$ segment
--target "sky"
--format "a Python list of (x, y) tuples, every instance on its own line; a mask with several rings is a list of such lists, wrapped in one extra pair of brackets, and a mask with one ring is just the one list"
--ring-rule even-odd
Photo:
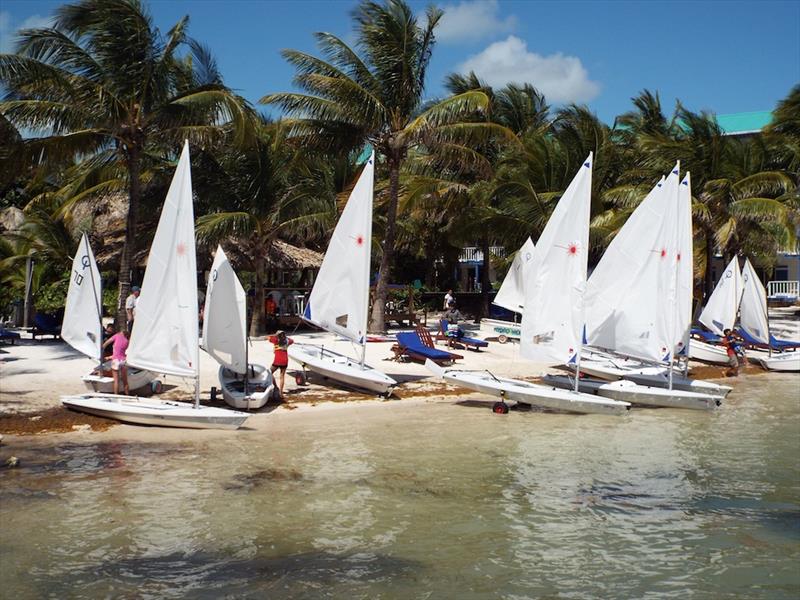
[[(498, 88), (510, 82), (534, 84), (554, 106), (573, 102), (586, 105), (610, 125), (616, 116), (632, 109), (631, 99), (644, 89), (658, 92), (668, 115), (678, 99), (692, 111), (708, 110), (718, 114), (771, 110), (800, 80), (800, 1), (603, 1), (441, 0), (436, 4), (446, 12), (436, 31), (437, 41), (426, 84), (426, 98), (444, 96), (443, 82), (448, 73), (474, 71), (486, 82)], [(211, 48), (226, 83), (254, 103), (268, 93), (292, 90), (293, 70), (279, 54), (285, 47), (316, 54), (314, 32), (332, 32), (351, 44), (356, 40), (349, 13), (357, 3), (351, 0), (192, 0), (151, 0), (147, 4), (156, 24), (164, 33), (184, 15), (190, 16), (189, 34)], [(60, 2), (39, 0), (0, 0), (0, 52), (13, 52), (14, 34), (19, 28), (44, 26)], [(431, 2), (408, 2), (421, 17)]]

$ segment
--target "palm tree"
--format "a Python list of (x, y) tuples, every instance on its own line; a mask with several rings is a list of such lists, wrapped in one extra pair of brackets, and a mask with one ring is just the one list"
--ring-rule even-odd
[(204, 165), (202, 178), (194, 182), (205, 198), (215, 198), (210, 212), (198, 218), (196, 231), (201, 242), (214, 243), (227, 239), (236, 242), (236, 250), (253, 272), (257, 309), (253, 311), (250, 327), (250, 335), (260, 335), (264, 330), (264, 289), (268, 252), (274, 240), (299, 238), (305, 243), (321, 237), (332, 222), (335, 211), (335, 195), (332, 168), (287, 139), (288, 127), (282, 122), (272, 123), (262, 118), (255, 128), (255, 142), (243, 150), (236, 147), (232, 140), (197, 156)]
[(796, 181), (800, 178), (800, 85), (795, 85), (786, 98), (779, 102), (773, 114), (773, 120), (767, 128), (766, 133), (769, 140), (773, 145), (773, 149), (781, 168), (793, 173)]
[[(41, 131), (44, 137), (24, 141), (24, 154), (32, 164), (78, 162), (70, 182), (58, 195), (66, 215), (71, 204), (86, 195), (128, 188), (129, 197), (125, 242), (119, 266), (119, 295), (118, 326), (125, 323), (124, 302), (130, 287), (131, 258), (135, 250), (137, 219), (145, 172), (155, 149), (163, 156), (176, 153), (185, 138), (205, 144), (218, 135), (221, 121), (232, 121), (244, 142), (251, 111), (244, 101), (224, 86), (208, 49), (187, 37), (188, 16), (182, 19), (164, 36), (155, 26), (140, 0), (83, 0), (57, 8), (53, 28), (22, 30), (15, 54), (0, 55), (0, 78), (8, 93), (0, 105), (0, 113), (17, 127)], [(187, 57), (177, 54), (182, 47), (190, 49)]]
[(388, 195), (383, 248), (370, 326), (371, 331), (384, 331), (384, 310), (394, 257), (401, 168), (410, 151), (433, 142), (454, 139), (465, 133), (477, 134), (487, 123), (459, 123), (460, 117), (486, 107), (489, 101), (483, 92), (473, 91), (451, 97), (420, 111), (426, 73), (435, 43), (434, 30), (443, 13), (435, 7), (427, 8), (425, 24), (420, 24), (409, 6), (402, 0), (387, 0), (383, 3), (363, 0), (353, 12), (360, 55), (339, 38), (329, 33), (317, 33), (316, 37), (325, 60), (294, 50), (285, 50), (282, 55), (296, 68), (295, 84), (305, 93), (276, 93), (261, 98), (262, 103), (279, 105), (298, 119), (294, 122), (297, 135), (317, 148), (338, 149), (346, 153), (367, 143), (382, 157), (389, 175)]

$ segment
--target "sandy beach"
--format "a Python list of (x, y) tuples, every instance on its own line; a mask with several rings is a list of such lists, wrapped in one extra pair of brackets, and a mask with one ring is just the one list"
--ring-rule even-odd
[[(24, 336), (14, 345), (0, 346), (0, 433), (19, 434), (99, 431), (114, 427), (116, 434), (138, 429), (144, 437), (168, 435), (177, 439), (186, 434), (175, 430), (164, 431), (118, 424), (107, 420), (70, 412), (60, 406), (60, 395), (85, 392), (81, 377), (92, 368), (93, 362), (59, 340), (33, 340)], [(291, 364), (287, 372), (284, 403), (271, 402), (261, 410), (253, 411), (246, 427), (258, 430), (266, 428), (270, 419), (289, 413), (307, 418), (322, 411), (372, 407), (419, 402), (459, 402), (467, 400), (483, 400), (489, 405), (494, 399), (443, 382), (431, 375), (421, 363), (394, 361), (391, 350), (392, 342), (372, 342), (367, 344), (366, 362), (383, 371), (400, 383), (389, 400), (325, 384), (312, 376), (306, 385), (298, 385), (294, 377), (301, 372), (299, 365)], [(549, 365), (532, 363), (520, 357), (519, 343), (490, 341), (489, 347), (483, 351), (455, 350), (464, 357), (455, 364), (464, 369), (487, 370), (498, 375), (530, 380), (558, 370)], [(325, 332), (297, 332), (290, 335), (295, 341), (322, 344), (338, 352), (357, 356), (357, 349), (350, 343)], [(218, 364), (201, 350), (200, 372), (201, 402), (211, 404), (211, 386), (218, 386)], [(169, 376), (162, 376), (163, 390), (161, 397), (177, 400), (191, 400), (193, 383)], [(800, 327), (793, 313), (785, 308), (773, 314), (775, 325), (783, 335), (800, 337)], [(271, 365), (273, 348), (264, 338), (252, 342), (250, 357), (257, 364)], [(723, 368), (692, 362), (690, 366), (695, 377), (718, 379), (723, 377)], [(761, 376), (765, 372), (752, 365), (740, 377)], [(482, 335), (474, 325), (470, 335)], [(220, 398), (214, 404), (225, 406)], [(438, 346), (444, 350), (445, 344), (441, 341)]]

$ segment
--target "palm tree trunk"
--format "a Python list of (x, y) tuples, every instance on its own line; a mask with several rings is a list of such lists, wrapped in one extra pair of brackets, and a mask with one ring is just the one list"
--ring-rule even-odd
[(134, 256), (136, 235), (137, 213), (141, 190), (139, 154), (138, 149), (128, 150), (129, 187), (129, 194), (128, 211), (126, 220), (125, 239), (120, 260), (118, 279), (118, 308), (115, 321), (117, 329), (121, 331), (126, 327), (127, 319), (125, 303), (131, 289), (131, 277), (132, 257)]
[(371, 333), (382, 333), (386, 332), (385, 321), (385, 306), (388, 293), (388, 284), (391, 277), (391, 269), (393, 260), (395, 239), (399, 189), (399, 175), (400, 161), (396, 156), (388, 159), (389, 173), (389, 203), (387, 213), (387, 222), (383, 250), (372, 310), (372, 315), (368, 329)]
[(705, 229), (706, 261), (706, 265), (704, 281), (704, 302), (708, 299), (713, 290), (712, 264), (714, 251), (714, 241), (713, 232), (708, 228)]
[(261, 255), (257, 255), (255, 262), (254, 285), (254, 305), (252, 308), (252, 313), (249, 336), (253, 337), (261, 335), (265, 330), (265, 318), (264, 311), (265, 299), (264, 284), (265, 262)]
[(483, 261), (480, 280), (481, 288), (481, 298), (480, 311), (478, 317), (488, 317), (489, 313), (489, 291), (490, 247), (488, 235), (484, 234), (481, 239), (481, 248), (483, 255)]

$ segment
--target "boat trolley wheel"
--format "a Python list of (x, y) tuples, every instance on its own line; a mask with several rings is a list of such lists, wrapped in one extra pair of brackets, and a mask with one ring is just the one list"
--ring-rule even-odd
[(161, 393), (163, 389), (162, 382), (159, 380), (152, 380), (150, 386), (152, 393), (157, 394)]
[(295, 381), (298, 386), (302, 386), (306, 385), (306, 378), (304, 373), (299, 373), (295, 375)]
[(495, 402), (492, 409), (495, 414), (507, 414), (509, 411), (509, 406), (503, 401)]
[(498, 341), (500, 344), (504, 344), (507, 343), (508, 339), (508, 336), (504, 334), (502, 334), (498, 336)]

